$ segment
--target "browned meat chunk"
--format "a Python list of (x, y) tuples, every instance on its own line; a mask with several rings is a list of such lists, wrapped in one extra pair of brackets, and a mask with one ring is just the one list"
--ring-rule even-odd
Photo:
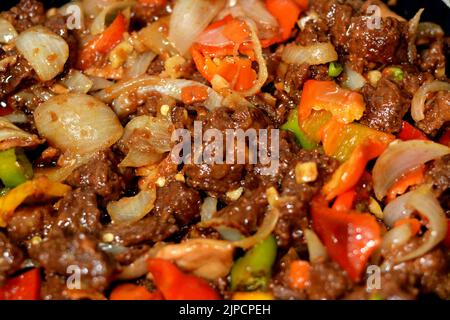
[(390, 133), (397, 132), (401, 129), (402, 119), (409, 107), (409, 100), (404, 95), (397, 84), (385, 78), (382, 78), (374, 89), (371, 85), (365, 85), (362, 90), (364, 96), (366, 101), (366, 111), (361, 119), (361, 123), (375, 129)]
[(55, 273), (59, 275), (67, 277), (74, 273), (68, 269), (69, 266), (80, 268), (81, 274), (80, 280), (82, 289), (87, 289), (102, 290), (106, 289), (111, 280), (114, 268), (107, 255), (97, 248), (97, 241), (86, 234), (78, 233), (75, 235), (69, 235), (61, 233), (54, 234), (39, 244), (32, 246), (29, 251), (31, 257), (37, 260), (47, 273)]
[(4, 59), (9, 59), (10, 61), (4, 70), (0, 70), (0, 101), (6, 99), (8, 95), (16, 91), (16, 88), (25, 80), (34, 78), (34, 72), (32, 68), (28, 62), (23, 58), (19, 56), (12, 52), (4, 53), (2, 55), (2, 49), (0, 49), (0, 60), (5, 61)]
[(442, 194), (445, 191), (449, 190), (450, 186), (450, 155), (448, 155), (443, 157), (432, 162), (432, 163), (429, 167), (426, 172), (426, 177), (427, 181), (433, 185), (435, 191), (438, 196)]
[(1, 231), (0, 234), (0, 286), (1, 286), (6, 277), (19, 269), (22, 262), (24, 258), (21, 250), (13, 244), (10, 241)]
[(426, 103), (424, 112), (425, 118), (422, 120), (416, 123), (418, 128), (419, 128), (426, 133), (431, 135), (436, 134), (439, 129), (447, 122), (450, 122), (450, 92), (446, 91), (444, 92), (438, 92), (433, 99)]
[(9, 21), (15, 28), (19, 33), (35, 25), (39, 25), (44, 23), (45, 19), (45, 13), (43, 4), (39, 1), (35, 0), (21, 0), (16, 6), (7, 11), (0, 13), (0, 17), (5, 19)]
[(53, 210), (51, 206), (37, 206), (35, 207), (24, 207), (16, 210), (8, 222), (7, 230), (10, 238), (17, 242), (27, 240), (34, 236), (44, 236), (52, 226), (53, 220), (52, 216)]
[(424, 71), (426, 71), (436, 75), (437, 77), (441, 77), (445, 75), (446, 59), (445, 54), (445, 50), (444, 41), (441, 37), (431, 44), (429, 48), (423, 51), (420, 56), (420, 68)]

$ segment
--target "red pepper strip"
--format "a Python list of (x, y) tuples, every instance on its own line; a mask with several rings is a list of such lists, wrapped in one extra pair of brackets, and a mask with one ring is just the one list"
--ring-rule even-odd
[(333, 204), (332, 209), (339, 211), (347, 211), (351, 210), (355, 201), (357, 195), (356, 190), (352, 189), (338, 196)]
[(444, 245), (448, 248), (450, 248), (450, 219), (447, 219), (447, 232), (446, 236), (443, 241)]
[(387, 200), (390, 201), (394, 200), (398, 195), (404, 194), (409, 187), (416, 185), (422, 184), (425, 179), (424, 174), (425, 176), (425, 165), (422, 164), (418, 167), (413, 169), (408, 172), (396, 182), (394, 184), (387, 192)]
[(365, 109), (365, 104), (363, 96), (359, 93), (339, 87), (334, 81), (330, 81), (308, 80), (304, 85), (300, 104), (298, 110), (298, 115), (299, 121), (307, 119), (310, 115), (312, 110), (325, 110), (330, 111), (340, 122), (349, 123), (354, 120), (358, 120), (362, 116)]
[(324, 198), (319, 196), (313, 199), (311, 208), (313, 228), (324, 244), (330, 257), (340, 265), (348, 274), (353, 281), (359, 281), (362, 273), (373, 251), (378, 247), (381, 242), (380, 227), (373, 216), (369, 214), (352, 211), (345, 212), (332, 209), (328, 207), (328, 203)]
[(183, 103), (187, 104), (191, 104), (197, 102), (201, 102), (205, 101), (208, 97), (208, 92), (206, 87), (202, 86), (187, 86), (182, 88), (181, 93), (181, 99)]
[(119, 13), (114, 20), (101, 34), (97, 36), (85, 45), (81, 51), (79, 61), (80, 68), (84, 70), (90, 67), (95, 61), (97, 54), (105, 54), (111, 50), (115, 46), (123, 39), (123, 35), (126, 31), (127, 27), (127, 22), (125, 16), (121, 13)]
[(0, 116), (6, 116), (10, 114), (14, 111), (9, 105), (7, 105), (4, 107), (0, 106)]
[(327, 200), (331, 200), (337, 196), (353, 188), (358, 183), (364, 172), (367, 162), (379, 156), (384, 151), (387, 146), (386, 143), (376, 140), (367, 140), (356, 147), (353, 151), (349, 159), (342, 164), (334, 173), (330, 180), (323, 187), (322, 192), (326, 197)]
[(112, 292), (110, 296), (110, 300), (163, 300), (163, 296), (162, 296), (161, 292), (157, 291), (151, 292), (149, 291), (143, 286), (132, 284), (126, 283), (128, 284), (123, 284), (116, 287)]
[(221, 299), (220, 295), (204, 280), (195, 276), (185, 274), (179, 270), (175, 264), (166, 260), (155, 258), (153, 258), (148, 260), (147, 264), (149, 272), (152, 274), (154, 281), (157, 287), (162, 293), (165, 299), (170, 300), (217, 300)]
[(409, 224), (411, 229), (412, 236), (414, 236), (419, 233), (419, 232), (421, 228), (421, 224), (419, 220), (414, 218), (403, 218), (405, 219), (401, 219), (395, 222), (394, 227), (396, 227), (400, 226), (404, 224)]
[(39, 269), (35, 268), (24, 273), (14, 278), (8, 279), (3, 287), (0, 287), (0, 300), (40, 300), (40, 273)]
[(271, 45), (288, 39), (291, 35), (292, 30), (294, 27), (301, 13), (301, 9), (297, 2), (292, 0), (266, 0), (265, 3), (268, 10), (277, 20), (279, 25), (281, 34), (277, 36), (270, 39), (265, 39), (261, 40), (261, 46), (265, 48)]
[(450, 147), (450, 128), (446, 128), (445, 131), (439, 140), (439, 143)]
[(403, 120), (401, 130), (398, 135), (398, 138), (405, 141), (408, 140), (429, 140), (424, 133), (407, 122)]

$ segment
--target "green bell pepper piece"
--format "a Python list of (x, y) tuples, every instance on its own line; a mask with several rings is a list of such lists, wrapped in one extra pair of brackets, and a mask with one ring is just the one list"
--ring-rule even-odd
[(328, 73), (330, 77), (337, 77), (342, 73), (343, 69), (342, 65), (336, 62), (331, 62), (329, 65), (329, 69)]
[(304, 149), (309, 150), (316, 148), (319, 145), (312, 139), (299, 127), (298, 118), (298, 112), (296, 107), (295, 109), (291, 110), (290, 114), (289, 114), (287, 122), (283, 124), (280, 128), (284, 130), (292, 132), (295, 136), (298, 144)]
[(238, 290), (241, 291), (248, 291), (263, 290), (267, 289), (271, 276), (272, 267), (275, 261), (277, 253), (277, 247), (275, 238), (271, 235), (266, 239), (252, 248), (242, 257), (237, 260), (234, 264), (231, 271), (231, 289), (234, 291)]
[(0, 178), (2, 181), (4, 186), (8, 188), (12, 188), (17, 186), (23, 183), (32, 177), (33, 175), (32, 167), (22, 150), (13, 148), (11, 148), (0, 152)]

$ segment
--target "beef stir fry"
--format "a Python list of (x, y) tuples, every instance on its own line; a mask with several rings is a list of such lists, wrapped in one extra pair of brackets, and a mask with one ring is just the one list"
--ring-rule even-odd
[(23, 0), (0, 16), (0, 299), (109, 299), (113, 300), (204, 299), (416, 299), (424, 297), (450, 298), (450, 83), (446, 74), (446, 56), (450, 51), (450, 40), (439, 25), (421, 20), (422, 9), (410, 21), (396, 14), (379, 0), (82, 0), (46, 10), (38, 0)]

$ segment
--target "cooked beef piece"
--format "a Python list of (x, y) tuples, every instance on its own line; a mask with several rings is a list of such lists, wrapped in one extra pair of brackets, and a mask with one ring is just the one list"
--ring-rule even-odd
[(352, 283), (345, 272), (334, 262), (327, 261), (313, 264), (310, 273), (310, 285), (306, 289), (307, 294), (309, 299), (315, 300), (336, 299), (342, 298), (348, 290), (352, 287)]
[(316, 43), (327, 42), (330, 40), (327, 33), (329, 28), (328, 27), (326, 19), (321, 19), (319, 18), (315, 20), (310, 20), (305, 23), (304, 29), (300, 32), (298, 34), (296, 41), (299, 45), (304, 46), (308, 46)]
[(390, 133), (397, 132), (401, 129), (402, 119), (409, 107), (410, 102), (396, 83), (386, 78), (382, 78), (374, 89), (371, 85), (367, 84), (363, 87), (362, 92), (366, 101), (366, 109), (362, 118), (361, 119), (361, 123), (374, 129)]
[(113, 254), (115, 261), (116, 261), (122, 265), (128, 265), (130, 264), (145, 253), (149, 251), (150, 247), (147, 245), (137, 245), (135, 246), (131, 246), (126, 248), (126, 250), (115, 254)]
[(16, 246), (12, 243), (4, 233), (0, 232), (0, 286), (1, 286), (6, 277), (10, 275), (19, 269), (22, 262), (24, 258), (22, 251)]
[(283, 105), (276, 106), (276, 98), (268, 94), (264, 93), (259, 93), (256, 95), (248, 97), (248, 100), (256, 107), (264, 112), (273, 123), (277, 126), (281, 126), (286, 120), (289, 110)]
[(51, 31), (60, 36), (65, 40), (69, 47), (69, 56), (65, 66), (67, 70), (76, 65), (78, 56), (78, 47), (79, 49), (78, 41), (73, 31), (67, 28), (67, 18), (58, 13), (48, 18), (45, 22), (45, 26), (51, 30)]
[(199, 217), (201, 200), (199, 192), (189, 187), (184, 183), (176, 181), (171, 181), (163, 187), (157, 189), (157, 195), (154, 210), (156, 215), (163, 215), (164, 212), (174, 216), (179, 226), (182, 227), (191, 223)]
[(146, 242), (154, 242), (161, 241), (169, 237), (179, 230), (176, 224), (176, 219), (170, 214), (165, 212), (160, 216), (156, 216), (151, 213), (139, 221), (129, 224), (111, 224), (105, 229), (103, 234), (111, 233), (114, 237), (115, 241), (125, 246), (140, 244)]
[(443, 157), (432, 162), (428, 167), (426, 173), (426, 178), (427, 182), (432, 184), (434, 188), (436, 195), (439, 196), (450, 188), (450, 154)]
[[(308, 227), (308, 221), (306, 217), (308, 212), (310, 202), (315, 194), (316, 194), (338, 166), (338, 162), (334, 159), (324, 155), (317, 150), (311, 151), (302, 150), (289, 162), (289, 167), (282, 181), (280, 194), (282, 201), (282, 205), (280, 208), (280, 217), (274, 232), (277, 238), (278, 245), (281, 247), (288, 247), (292, 240), (302, 240), (302, 229)], [(297, 165), (306, 162), (313, 162), (317, 165), (318, 176), (315, 181), (308, 183), (296, 183), (295, 168)]]
[(74, 233), (85, 233), (96, 234), (101, 228), (100, 218), (101, 214), (97, 206), (97, 201), (96, 196), (90, 189), (79, 188), (66, 194), (59, 205), (57, 218), (54, 225), (58, 229), (69, 230)]
[(24, 81), (28, 79), (34, 79), (35, 74), (31, 66), (25, 59), (18, 55), (14, 52), (7, 52), (9, 53), (0, 54), (0, 60), (7, 59), (12, 59), (8, 66), (4, 70), (0, 70), (0, 101), (5, 100), (9, 94), (13, 93), (20, 84)]
[(97, 241), (89, 235), (79, 232), (73, 234), (66, 232), (56, 232), (40, 243), (30, 246), (29, 253), (32, 258), (38, 261), (40, 265), (44, 268), (47, 274), (55, 273), (59, 275), (67, 277), (73, 274), (74, 271), (70, 269), (75, 267), (80, 268), (81, 273), (80, 278), (82, 289), (105, 290), (112, 279), (114, 267), (108, 256), (97, 248)]
[(40, 294), (42, 300), (68, 300), (69, 298), (65, 293), (67, 289), (67, 280), (65, 277), (55, 274), (49, 273), (51, 274), (46, 274), (45, 279), (42, 280), (41, 285), (41, 290)]
[(432, 74), (425, 72), (420, 72), (416, 66), (412, 65), (402, 65), (402, 69), (404, 73), (404, 78), (400, 85), (402, 89), (404, 94), (408, 96), (408, 98), (412, 99), (414, 95), (421, 86), (426, 82), (434, 80), (434, 78)]
[(422, 120), (416, 123), (417, 127), (426, 133), (432, 135), (436, 134), (439, 130), (445, 123), (450, 122), (450, 91), (441, 91), (436, 94), (434, 98), (429, 101), (425, 104), (424, 114), (425, 118)]
[(7, 229), (9, 238), (17, 242), (24, 241), (29, 239), (34, 236), (39, 236), (43, 237), (47, 234), (53, 223), (53, 208), (49, 205), (44, 206), (19, 207), (14, 213), (8, 223)]
[(431, 44), (429, 48), (424, 50), (420, 55), (420, 66), (421, 70), (429, 72), (437, 76), (437, 77), (441, 77), (445, 76), (446, 59), (445, 54), (445, 46), (444, 39), (439, 38)]
[(123, 176), (118, 173), (117, 166), (118, 162), (111, 150), (98, 152), (87, 164), (82, 166), (73, 172), (67, 179), (67, 183), (75, 187), (80, 187), (91, 190), (96, 194), (101, 197), (101, 204), (105, 204), (112, 200), (118, 200), (126, 185)]
[(300, 91), (306, 81), (310, 76), (310, 69), (309, 65), (305, 64), (300, 65), (296, 64), (289, 64), (283, 80), (283, 88), (288, 94), (290, 98), (294, 100), (296, 104), (300, 101)]
[(33, 26), (43, 24), (45, 20), (45, 13), (43, 4), (39, 1), (35, 0), (21, 0), (16, 6), (7, 11), (0, 13), (0, 18), (3, 18), (9, 21), (15, 28), (19, 33)]

